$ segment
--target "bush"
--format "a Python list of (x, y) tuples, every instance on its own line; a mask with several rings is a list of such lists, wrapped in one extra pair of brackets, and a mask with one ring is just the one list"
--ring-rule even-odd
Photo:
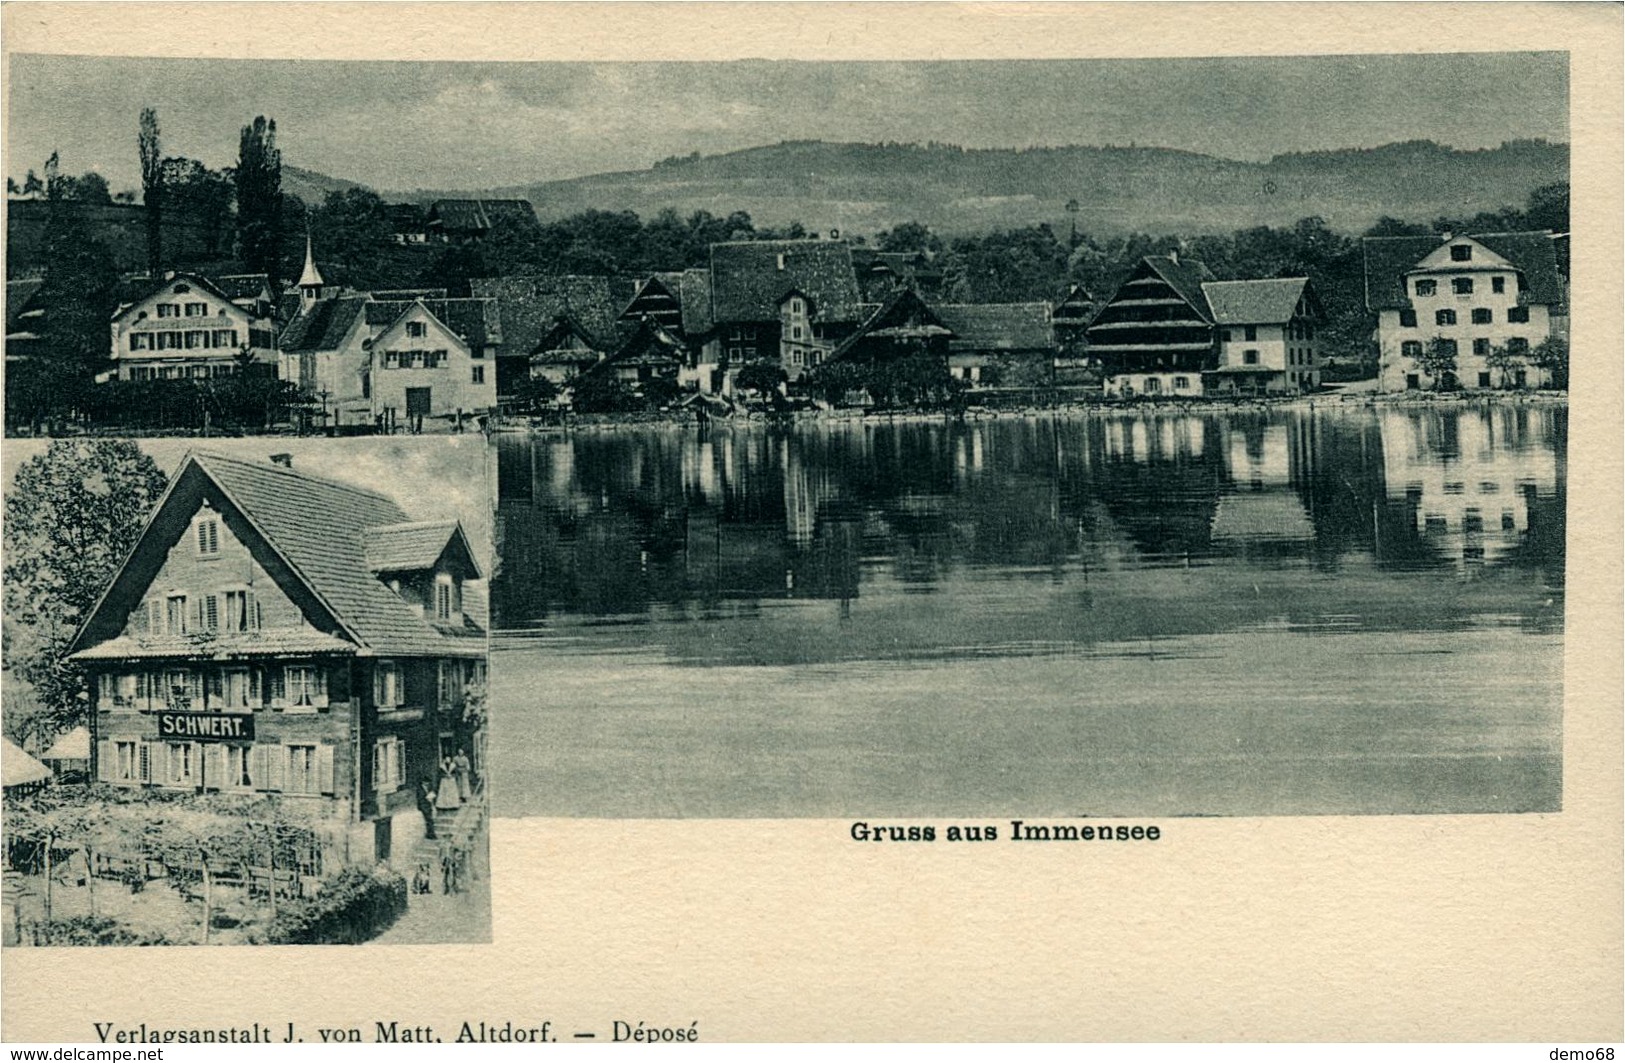
[(42, 922), (30, 928), (34, 944), (40, 946), (122, 946), (165, 945), (173, 943), (161, 933), (140, 934), (109, 917), (78, 916), (72, 918)]
[(315, 897), (291, 902), (281, 909), (266, 931), (266, 942), (273, 944), (353, 944), (370, 940), (386, 929), (406, 910), (408, 903), (408, 885), (404, 877), (381, 865), (371, 871), (355, 868), (347, 869), (325, 883)]

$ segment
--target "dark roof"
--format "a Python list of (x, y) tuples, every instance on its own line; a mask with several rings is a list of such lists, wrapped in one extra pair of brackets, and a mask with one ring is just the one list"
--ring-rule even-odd
[(1303, 277), (1288, 278), (1206, 282), (1202, 286), (1215, 322), (1222, 325), (1268, 324), (1284, 323), (1292, 319), (1308, 281)]
[(112, 318), (116, 320), (138, 303), (174, 284), (181, 283), (197, 286), (230, 303), (233, 298), (213, 280), (200, 274), (177, 271), (158, 279), (148, 276), (138, 276), (123, 278), (115, 287), (115, 300), (116, 308)]
[(711, 308), (714, 323), (778, 321), (780, 303), (791, 291), (801, 291), (813, 305), (814, 319), (821, 322), (856, 322), (860, 295), (848, 245), (841, 241), (804, 240), (715, 243), (711, 248)]
[(871, 336), (899, 338), (904, 336), (921, 337), (931, 336), (952, 338), (954, 333), (937, 307), (929, 306), (913, 288), (898, 288), (881, 304), (861, 304), (867, 311), (861, 323), (832, 351), (829, 360), (833, 361), (844, 357)]
[(303, 310), (287, 324), (280, 337), (279, 346), (284, 352), (298, 352), (331, 350), (338, 347), (368, 305), (366, 297), (345, 296), (337, 298), (320, 300)]
[(621, 310), (630, 302), (635, 282), (630, 279), (577, 275), (528, 275), (472, 279), (470, 284), (474, 297), (495, 298), (500, 322), (499, 356), (528, 357), (561, 316), (572, 315), (602, 349), (611, 349), (631, 333), (632, 325), (618, 321)]
[(429, 210), (429, 221), (446, 231), (480, 233), (488, 231), (495, 221), (505, 218), (534, 223), (536, 219), (533, 207), (529, 201), (521, 199), (447, 199), (435, 201)]
[(370, 293), (375, 300), (386, 301), (409, 301), (417, 299), (444, 299), (449, 295), (446, 288), (410, 288), (391, 290), (372, 290)]
[[(555, 319), (555, 323), (538, 342), (530, 356), (530, 363), (534, 365), (558, 364), (563, 365), (593, 364), (609, 352), (603, 348), (597, 338), (588, 333), (571, 314), (566, 313)], [(568, 341), (572, 337), (578, 338), (583, 344), (579, 347), (571, 346)]]
[(6, 282), (6, 305), (5, 309), (6, 323), (6, 333), (10, 334), (19, 330), (21, 314), (31, 309), (29, 304), (43, 284), (43, 279), (26, 279)]
[[(1364, 237), (1366, 301), (1369, 310), (1408, 309), (1411, 305), (1405, 289), (1404, 276), (1422, 259), (1442, 245), (1443, 236), (1412, 236), (1408, 237)], [(1558, 270), (1553, 236), (1548, 230), (1514, 233), (1462, 234), (1505, 258), (1524, 274), (1527, 302), (1557, 307), (1565, 305), (1563, 284)]]
[(1055, 347), (1051, 305), (1047, 302), (1004, 304), (939, 304), (935, 306), (944, 323), (956, 334), (950, 345), (950, 350), (1035, 350)]
[(413, 522), (370, 528), (367, 535), (366, 554), (370, 569), (378, 574), (431, 570), (446, 549), (462, 534), (459, 522), (442, 520)]
[(674, 362), (681, 362), (687, 352), (684, 344), (670, 332), (654, 321), (642, 321), (635, 333), (611, 356), (606, 364), (667, 366)]
[(709, 269), (690, 269), (681, 274), (680, 299), (682, 310), (682, 322), (685, 333), (691, 336), (701, 335), (712, 330), (715, 321), (711, 305), (711, 275)]
[(1214, 276), (1203, 261), (1191, 259), (1179, 259), (1172, 256), (1146, 256), (1142, 261), (1205, 319), (1211, 320), (1210, 313), (1202, 288), (1202, 283), (1214, 280)]
[(489, 298), (391, 300), (375, 299), (365, 305), (366, 324), (380, 330), (391, 326), (416, 303), (421, 302), (431, 314), (473, 349), (477, 350), (500, 344), (502, 339), (501, 323), (496, 300)]
[(232, 300), (256, 298), (269, 291), (269, 280), (266, 274), (227, 275), (215, 278), (216, 285), (222, 293)]

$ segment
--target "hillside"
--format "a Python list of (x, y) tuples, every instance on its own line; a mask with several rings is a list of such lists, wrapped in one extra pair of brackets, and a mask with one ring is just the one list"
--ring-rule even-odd
[(1132, 231), (1222, 233), (1259, 224), (1280, 225), (1318, 214), (1334, 229), (1358, 233), (1384, 215), (1422, 221), (1523, 204), (1532, 188), (1568, 178), (1569, 146), (1538, 141), (1511, 142), (1489, 150), (1461, 151), (1422, 140), (1381, 147), (1285, 155), (1257, 164), (1162, 148), (1118, 147), (970, 150), (947, 145), (842, 144), (795, 141), (719, 155), (667, 159), (649, 169), (495, 190), (489, 194), (529, 198), (545, 221), (590, 209), (631, 210), (647, 218), (670, 206), (681, 212), (747, 210), (758, 224), (780, 226), (799, 220), (810, 229), (870, 233), (907, 220), (920, 220), (947, 234), (1047, 222), (1060, 231), (1070, 224), (1067, 201), (1078, 200), (1077, 223), (1084, 232), (1105, 235)]

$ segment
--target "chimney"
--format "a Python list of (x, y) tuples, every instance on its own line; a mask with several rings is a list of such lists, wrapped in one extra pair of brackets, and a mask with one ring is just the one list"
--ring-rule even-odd
[(1177, 248), (1169, 250), (1168, 257), (1173, 264), (1178, 265), (1179, 263), (1179, 252)]
[(293, 455), (288, 452), (273, 453), (269, 456), (269, 460), (274, 464), (286, 468), (291, 469), (293, 465)]
[(781, 252), (777, 254), (777, 270), (782, 272), (785, 268), (786, 256), (784, 253)]
[(1445, 231), (1440, 234), (1441, 243), (1448, 243), (1455, 237), (1452, 231)]

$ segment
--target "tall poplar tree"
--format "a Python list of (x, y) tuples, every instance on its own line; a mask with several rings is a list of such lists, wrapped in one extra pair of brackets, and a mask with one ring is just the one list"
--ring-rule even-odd
[(251, 272), (263, 272), (268, 276), (273, 292), (279, 294), (281, 289), (280, 262), (281, 238), (281, 158), (276, 143), (275, 121), (259, 116), (241, 130), (239, 158), (235, 172), (238, 241), (241, 256)]
[(149, 107), (142, 110), (140, 115), (138, 139), (147, 237), (147, 253), (149, 276), (160, 277), (163, 265), (162, 242), (162, 219), (165, 169), (162, 155), (159, 126), (155, 110)]

